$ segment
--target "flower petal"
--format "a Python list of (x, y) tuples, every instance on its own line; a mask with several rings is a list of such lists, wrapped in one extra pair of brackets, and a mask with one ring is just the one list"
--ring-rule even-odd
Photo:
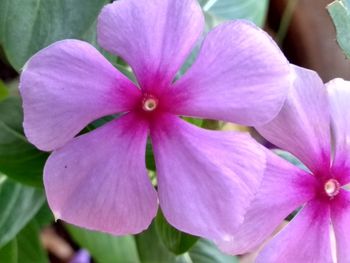
[(63, 40), (53, 44), (34, 55), (24, 67), (20, 81), (20, 91), (23, 99), (24, 117), (24, 130), (29, 141), (42, 150), (50, 151), (59, 148), (71, 139), (89, 123), (94, 120), (107, 115), (129, 110), (135, 104), (140, 92), (127, 78), (122, 75), (91, 45), (82, 41), (74, 40)]
[(336, 240), (337, 263), (346, 263), (350, 262), (350, 238), (349, 234), (350, 228), (349, 221), (350, 223), (350, 193), (347, 191), (342, 189), (338, 196), (333, 200), (331, 208), (331, 212), (332, 222)]
[(98, 42), (102, 47), (111, 52), (122, 57), (132, 68), (137, 78), (139, 83), (143, 89), (152, 89), (169, 85), (190, 52), (196, 41), (201, 34), (204, 27), (204, 18), (199, 4), (194, 0), (183, 0), (179, 1), (169, 0), (150, 0), (146, 1), (132, 0), (121, 0), (105, 6), (102, 11), (98, 19)]
[(273, 118), (281, 108), (291, 84), (290, 73), (290, 67), (287, 60), (272, 39), (262, 30), (248, 22), (238, 20), (238, 21), (226, 23), (217, 27), (209, 33), (194, 64), (182, 78), (173, 85), (172, 96), (178, 99), (171, 111), (178, 115), (191, 116), (229, 121), (247, 125), (255, 125), (265, 123)]
[(345, 163), (348, 168), (350, 165), (350, 161), (349, 157), (350, 151), (350, 109), (349, 105), (350, 97), (350, 81), (345, 81), (342, 79), (334, 79), (326, 84), (329, 97), (332, 123), (332, 130), (334, 135), (335, 141), (335, 162), (334, 160), (336, 166), (341, 166)]
[(147, 175), (144, 159), (148, 128), (147, 124), (130, 113), (117, 120), (111, 122), (87, 134), (77, 137), (60, 149), (53, 152), (46, 163), (44, 171), (44, 183), (49, 204), (56, 217), (73, 224), (93, 230), (101, 231), (119, 235), (138, 233), (147, 228), (156, 213), (157, 207), (157, 195)]
[(290, 263), (300, 262), (325, 263), (333, 262), (332, 260), (330, 244), (330, 218), (329, 207), (326, 203), (322, 203), (315, 200), (310, 202), (309, 202), (289, 224), (269, 242), (259, 255), (255, 263), (277, 262)]
[(242, 254), (253, 251), (266, 240), (290, 213), (311, 199), (314, 195), (314, 189), (317, 183), (314, 176), (310, 175), (277, 156), (268, 150), (266, 150), (267, 156), (267, 164), (262, 183), (255, 198), (244, 217), (244, 221), (240, 226), (237, 232), (228, 240), (221, 240), (217, 243), (222, 250), (230, 254)]
[(172, 115), (162, 116), (151, 128), (151, 137), (153, 145), (158, 177), (158, 189), (160, 205), (165, 216), (172, 225), (185, 232), (215, 240), (232, 235), (241, 221), (246, 208), (252, 199), (259, 184), (265, 167), (265, 155), (260, 145), (255, 142), (249, 135), (235, 132), (208, 131), (194, 126)]
[(324, 169), (328, 171), (329, 167), (330, 153), (330, 123), (329, 104), (326, 89), (316, 72), (298, 67), (294, 66), (295, 74), (295, 79), (293, 88), (291, 88), (286, 102), (277, 117), (267, 124), (256, 129), (269, 141), (279, 147), (288, 151), (296, 156), (311, 170), (315, 173), (320, 170)]

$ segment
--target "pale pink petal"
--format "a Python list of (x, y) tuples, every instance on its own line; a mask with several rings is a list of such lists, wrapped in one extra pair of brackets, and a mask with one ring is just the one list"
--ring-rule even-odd
[(24, 116), (24, 130), (29, 141), (42, 150), (50, 151), (62, 146), (71, 139), (89, 123), (94, 120), (107, 115), (130, 110), (134, 105), (140, 95), (140, 91), (125, 77), (120, 73), (92, 46), (86, 42), (75, 40), (64, 40), (55, 43), (35, 54), (24, 67), (20, 79), (20, 92), (23, 100)]
[(269, 123), (263, 126), (257, 128), (260, 134), (272, 143), (281, 148), (290, 152), (300, 159), (305, 165), (315, 173), (323, 169), (328, 171), (330, 156), (330, 123), (329, 104), (326, 89), (316, 72), (298, 67), (294, 66), (295, 74), (295, 78), (293, 88), (291, 88), (286, 102), (277, 117)]
[(267, 156), (267, 165), (262, 183), (255, 198), (244, 217), (244, 221), (240, 226), (231, 239), (218, 241), (217, 243), (222, 250), (230, 254), (243, 254), (257, 249), (273, 232), (289, 214), (312, 198), (313, 198), (317, 184), (315, 177), (303, 171), (272, 153), (266, 150)]
[(347, 166), (350, 166), (350, 160), (349, 156), (350, 152), (350, 104), (349, 106), (350, 98), (350, 81), (345, 81), (342, 79), (334, 79), (326, 84), (329, 97), (332, 123), (332, 130), (334, 135), (335, 143), (335, 165), (340, 166), (344, 164)]
[(346, 263), (350, 262), (350, 234), (349, 236), (350, 230), (350, 193), (342, 189), (340, 193), (336, 196), (332, 202), (331, 211), (332, 222), (336, 240), (337, 263)]
[(237, 20), (239, 21), (226, 23), (217, 27), (209, 33), (194, 64), (182, 78), (173, 85), (172, 96), (177, 100), (171, 110), (174, 114), (229, 121), (247, 125), (256, 125), (265, 123), (273, 118), (281, 108), (291, 84), (290, 69), (288, 62), (278, 47), (266, 33), (251, 23)]
[(135, 0), (120, 0), (105, 6), (98, 19), (98, 42), (102, 47), (111, 52), (122, 57), (132, 68), (142, 88), (150, 90), (155, 89), (169, 85), (185, 60), (201, 33), (204, 27), (204, 18), (199, 5), (196, 0), (183, 0), (179, 1), (169, 0), (149, 0), (145, 1)]
[(265, 166), (265, 155), (263, 149), (249, 135), (235, 132), (224, 132), (204, 130), (188, 123), (173, 115), (167, 115), (160, 118), (151, 130), (151, 138), (153, 143), (158, 179), (158, 189), (160, 204), (166, 218), (175, 227), (185, 232), (215, 240), (231, 236), (243, 218), (244, 213), (260, 183)]
[(87, 134), (77, 137), (58, 150), (54, 151), (47, 161), (44, 171), (44, 184), (49, 205), (56, 217), (70, 223), (93, 230), (101, 231), (119, 235), (138, 233), (147, 228), (157, 211), (157, 195), (147, 175), (145, 164), (145, 151), (148, 128), (147, 123), (130, 113), (117, 120), (111, 122)]
[(328, 204), (314, 200), (308, 203), (285, 228), (270, 241), (258, 256), (256, 263), (280, 263), (278, 262), (289, 263), (303, 262), (312, 263), (332, 263), (332, 260), (330, 244), (330, 213)]

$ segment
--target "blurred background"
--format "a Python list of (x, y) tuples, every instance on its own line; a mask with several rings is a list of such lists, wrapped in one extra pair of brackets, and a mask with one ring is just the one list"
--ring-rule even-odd
[[(96, 40), (96, 18), (102, 6), (111, 1), (103, 0), (0, 0), (0, 263), (25, 263), (66, 262), (83, 263), (94, 262), (107, 263), (111, 262), (144, 263), (183, 262), (204, 263), (217, 262), (221, 263), (232, 262), (250, 263), (254, 261), (255, 253), (234, 257), (222, 254), (209, 241), (190, 236), (171, 228), (162, 216), (158, 215), (156, 220), (146, 232), (136, 236), (114, 237), (77, 228), (59, 221), (55, 221), (45, 201), (42, 183), (42, 169), (48, 154), (39, 151), (27, 142), (23, 134), (21, 105), (17, 90), (19, 72), (29, 57), (42, 48), (60, 39), (75, 38), (87, 41), (98, 47)], [(317, 71), (325, 82), (337, 77), (350, 80), (350, 63), (336, 42), (336, 32), (330, 16), (326, 8), (330, 0), (199, 0), (206, 17), (207, 30), (226, 20), (241, 18), (250, 19), (268, 32), (281, 48), (290, 62)], [(122, 61), (100, 50), (113, 64), (127, 75), (131, 74), (130, 68)], [(256, 133), (248, 128), (231, 125), (220, 125), (220, 128), (247, 130), (252, 132), (257, 139), (262, 140)], [(207, 128), (218, 128), (217, 124), (206, 121)], [(152, 153), (147, 151), (147, 162), (152, 162)], [(154, 167), (148, 163), (149, 173), (154, 175)], [(189, 64), (194, 60), (189, 57)]]
[(350, 79), (350, 64), (336, 42), (336, 34), (334, 26), (326, 8), (332, 1), (328, 0), (271, 0), (270, 2), (267, 20), (265, 26), (268, 32), (277, 39), (283, 51), (291, 63), (315, 70), (320, 75), (324, 82), (326, 82), (336, 77), (340, 77), (346, 79)]

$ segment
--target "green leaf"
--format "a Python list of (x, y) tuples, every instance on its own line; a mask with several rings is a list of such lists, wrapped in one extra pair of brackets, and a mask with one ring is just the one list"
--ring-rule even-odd
[[(159, 238), (157, 230), (154, 221), (147, 230), (140, 234), (135, 236), (138, 251), (140, 259), (142, 263), (149, 263), (162, 262), (173, 263), (177, 262), (185, 256), (183, 255), (177, 257), (166, 248)], [(181, 258), (178, 261), (177, 258)], [(187, 262), (186, 260), (181, 262)]]
[[(259, 26), (263, 26), (265, 22), (269, 0), (244, 0), (246, 1), (238, 0), (200, 0), (200, 4), (203, 6), (203, 11), (212, 16), (220, 20), (245, 19), (249, 20), (253, 22)], [(212, 24), (216, 24), (211, 21)]]
[(238, 263), (238, 258), (233, 256), (226, 255), (219, 251), (213, 243), (209, 241), (204, 239), (200, 239), (193, 248), (189, 252), (191, 260), (192, 263), (214, 263), (212, 262), (219, 263)]
[(9, 94), (9, 92), (7, 88), (1, 79), (0, 80), (0, 101), (4, 100)]
[(155, 222), (157, 231), (159, 236), (163, 243), (169, 250), (175, 254), (182, 254), (189, 250), (196, 242), (198, 239), (198, 237), (194, 236), (181, 232), (170, 225), (166, 220), (163, 215), (159, 209)]
[(336, 29), (337, 35), (337, 41), (344, 52), (349, 59), (350, 57), (350, 0), (336, 0), (327, 6), (328, 11), (332, 19)]
[(133, 236), (129, 236), (117, 237), (103, 233), (91, 231), (66, 224), (66, 228), (71, 235), (74, 240), (82, 247), (87, 249), (97, 262), (102, 263), (113, 263), (117, 262), (130, 263), (136, 263), (140, 262), (138, 256), (135, 241)]
[(303, 170), (308, 171), (310, 170), (296, 157), (290, 153), (286, 151), (279, 149), (274, 149), (273, 152), (277, 154), (277, 155), (291, 163), (296, 166)]
[(148, 141), (146, 147), (146, 156), (145, 154), (146, 161), (146, 165), (147, 169), (154, 171), (156, 170), (156, 166), (153, 151), (152, 146), (150, 141)]
[(238, 261), (236, 257), (226, 255), (222, 253), (218, 250), (214, 244), (207, 240), (199, 239), (193, 247), (187, 252), (178, 256), (170, 252), (164, 245), (159, 236), (155, 223), (153, 222), (147, 230), (140, 234), (135, 237), (140, 258), (142, 263), (153, 263), (157, 262), (176, 263), (237, 263)]
[(117, 57), (114, 55), (101, 48), (97, 42), (97, 19), (96, 19), (84, 34), (81, 38), (83, 38), (81, 39), (90, 43), (96, 48), (100, 51), (100, 53), (104, 55), (112, 64), (115, 64), (117, 60)]
[(23, 230), (13, 239), (0, 249), (0, 262), (13, 263), (23, 263), (21, 262), (30, 263), (45, 263), (49, 262), (48, 257), (41, 243), (40, 238), (40, 229), (38, 224), (36, 220), (32, 220)]
[(199, 119), (190, 117), (183, 117), (184, 120), (199, 127), (202, 127), (204, 121), (203, 119)]
[(48, 156), (48, 154), (38, 150), (26, 140), (23, 134), (22, 123), (23, 118), (21, 104), (18, 98), (12, 97), (0, 102), (0, 172), (13, 179), (26, 184), (39, 187), (42, 186), (42, 173), (45, 162)]
[[(1, 45), (3, 41), (4, 31), (5, 31), (6, 15), (8, 11), (8, 8), (11, 2), (10, 0), (1, 0), (0, 3), (0, 45)], [(2, 262), (1, 260), (0, 262)]]
[(0, 262), (9, 263), (18, 263), (17, 252), (17, 243), (16, 239), (11, 240), (13, 241), (7, 243), (6, 245), (1, 248), (0, 249)]
[(19, 84), (19, 78), (15, 78), (6, 82), (6, 86), (8, 93), (8, 94), (7, 98), (12, 97), (20, 97), (18, 88)]
[(35, 217), (35, 219), (40, 228), (45, 227), (49, 225), (55, 221), (54, 216), (49, 207), (48, 206), (47, 202), (45, 202), (42, 206), (38, 212)]
[(41, 243), (40, 236), (40, 230), (39, 225), (36, 220), (33, 220), (16, 236), (17, 242), (18, 263), (24, 262), (27, 263), (45, 263), (49, 262), (48, 257)]
[(59, 40), (71, 38), (82, 38), (93, 24), (103, 5), (110, 1), (106, 0), (58, 0), (2, 0), (1, 6), (6, 7), (6, 11), (1, 12), (2, 21), (0, 21), (0, 37), (2, 30), (3, 46), (8, 59), (12, 66), (19, 71), (30, 57), (36, 52), (54, 42)]
[(32, 219), (44, 202), (45, 198), (43, 192), (39, 189), (27, 186), (22, 185), (11, 180), (6, 177), (7, 176), (0, 175), (0, 247), (8, 242), (15, 237), (18, 232)]

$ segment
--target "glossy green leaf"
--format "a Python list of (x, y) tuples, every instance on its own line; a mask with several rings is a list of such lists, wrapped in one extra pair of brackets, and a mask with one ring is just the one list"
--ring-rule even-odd
[(0, 175), (0, 243), (0, 247), (4, 245), (15, 237), (20, 230), (33, 218), (45, 200), (43, 191), (39, 189), (22, 185), (11, 180), (4, 175)]
[(350, 0), (336, 0), (327, 6), (328, 11), (331, 17), (336, 28), (337, 36), (337, 41), (344, 52), (349, 59), (350, 57)]
[[(212, 16), (220, 20), (245, 19), (249, 20), (260, 26), (264, 26), (269, 0), (243, 0), (199, 0), (200, 4), (202, 5), (203, 11)], [(211, 21), (212, 24), (216, 24)]]
[(3, 263), (18, 263), (17, 250), (17, 243), (16, 239), (14, 239), (10, 242), (9, 242), (4, 246), (0, 248), (0, 262)]
[(277, 154), (279, 156), (284, 159), (303, 170), (308, 171), (309, 171), (307, 167), (296, 157), (290, 153), (286, 151), (279, 149), (274, 149), (273, 152)]
[(157, 232), (160, 238), (163, 243), (169, 250), (175, 254), (182, 254), (189, 250), (196, 242), (198, 239), (198, 237), (187, 234), (180, 231), (171, 226), (166, 220), (160, 210), (159, 211), (155, 221)]
[(1, 11), (1, 15), (2, 25), (0, 31), (0, 37), (2, 30), (3, 46), (8, 59), (11, 64), (15, 69), (20, 70), (28, 59), (35, 53), (41, 49), (58, 40), (72, 38), (82, 38), (90, 28), (96, 19), (102, 7), (109, 0), (58, 0), (1, 0), (1, 5), (6, 7), (6, 11)]
[(27, 263), (45, 263), (49, 262), (47, 254), (43, 247), (41, 243), (40, 236), (40, 230), (38, 222), (36, 220), (32, 220), (16, 237), (17, 243), (18, 263), (24, 262)]
[(26, 184), (36, 186), (42, 186), (42, 173), (45, 161), (46, 161), (48, 154), (38, 150), (26, 140), (23, 134), (22, 123), (22, 110), (20, 100), (17, 98), (8, 98), (0, 103), (0, 172), (13, 179)]
[(103, 233), (91, 231), (66, 224), (66, 228), (71, 235), (74, 240), (82, 247), (88, 250), (95, 260), (100, 263), (113, 263), (117, 262), (130, 263), (136, 263), (140, 262), (138, 256), (135, 241), (133, 236), (127, 236), (117, 237)]

